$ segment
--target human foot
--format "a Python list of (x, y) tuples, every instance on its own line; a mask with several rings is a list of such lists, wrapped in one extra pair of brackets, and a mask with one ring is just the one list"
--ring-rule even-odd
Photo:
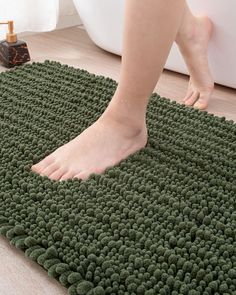
[(188, 87), (187, 93), (183, 101), (187, 106), (192, 106), (199, 109), (205, 109), (208, 105), (208, 103), (214, 88), (214, 82), (209, 68), (208, 61), (208, 45), (213, 29), (213, 25), (211, 21), (208, 17), (204, 16), (200, 16), (194, 17), (189, 22), (189, 26), (185, 25), (185, 28), (181, 29), (177, 35), (176, 42), (185, 61), (189, 71), (190, 75), (190, 79)]
[(43, 176), (47, 176), (53, 180), (66, 180), (72, 178), (87, 179), (91, 173), (99, 174), (104, 172), (106, 168), (116, 165), (123, 159), (144, 147), (147, 142), (147, 130), (145, 125), (141, 128), (137, 128), (132, 125), (129, 125), (127, 121), (115, 118), (110, 112), (105, 112), (97, 121), (75, 138), (69, 142), (55, 150), (54, 152), (35, 165), (33, 165), (31, 169), (35, 172)]

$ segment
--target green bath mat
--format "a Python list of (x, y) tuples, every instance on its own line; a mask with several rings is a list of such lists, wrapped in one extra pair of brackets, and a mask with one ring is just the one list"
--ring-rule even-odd
[(148, 106), (147, 121), (149, 132), (149, 140), (146, 148), (136, 153), (115, 167), (107, 169), (105, 175), (92, 175), (87, 181), (73, 180), (62, 182), (53, 181), (31, 172), (30, 167), (61, 145), (73, 138), (97, 119), (106, 107), (116, 89), (117, 84), (114, 80), (54, 62), (47, 61), (23, 66), (0, 74), (0, 234), (5, 235), (13, 245), (25, 252), (26, 256), (40, 264), (48, 273), (68, 289), (69, 294), (91, 295), (116, 294), (120, 295), (187, 294), (236, 294), (236, 123), (176, 103), (153, 93)]

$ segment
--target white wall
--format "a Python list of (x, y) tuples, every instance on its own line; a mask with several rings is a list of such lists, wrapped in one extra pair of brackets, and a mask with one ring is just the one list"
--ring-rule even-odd
[(82, 24), (81, 20), (74, 5), (73, 0), (59, 0), (60, 10), (59, 14), (59, 18), (57, 26), (57, 29), (78, 25)]

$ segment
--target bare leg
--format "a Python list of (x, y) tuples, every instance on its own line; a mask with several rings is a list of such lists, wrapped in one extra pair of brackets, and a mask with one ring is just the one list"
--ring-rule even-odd
[(64, 180), (75, 177), (85, 179), (92, 173), (101, 173), (108, 167), (116, 165), (122, 160), (145, 146), (147, 141), (146, 116), (146, 109), (149, 98), (161, 74), (170, 50), (182, 21), (182, 17), (185, 10), (185, 0), (127, 0), (125, 10), (125, 22), (123, 40), (123, 48), (121, 74), (119, 84), (115, 93), (107, 108), (100, 118), (78, 136), (68, 143), (59, 148), (50, 155), (32, 167), (32, 170), (55, 180)]
[(183, 17), (182, 22), (175, 40), (183, 56), (190, 73), (190, 78), (188, 90), (186, 95), (184, 99), (184, 103), (189, 106), (192, 105), (196, 108), (201, 109), (205, 109), (208, 105), (209, 100), (213, 91), (214, 86), (214, 82), (209, 69), (208, 60), (208, 45), (212, 32), (213, 26), (211, 20), (206, 16), (194, 16), (191, 12), (188, 6), (186, 4), (185, 9)]

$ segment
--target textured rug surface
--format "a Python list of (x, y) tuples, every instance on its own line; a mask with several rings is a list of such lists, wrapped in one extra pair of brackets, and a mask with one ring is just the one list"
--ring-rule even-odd
[(40, 264), (48, 273), (68, 289), (69, 294), (92, 295), (115, 294), (121, 295), (186, 294), (236, 294), (236, 124), (231, 121), (189, 108), (153, 93), (148, 106), (147, 119), (149, 138), (147, 146), (115, 167), (107, 169), (105, 175), (92, 175), (87, 181), (73, 180), (61, 182), (53, 181), (32, 172), (30, 167), (61, 145), (73, 138), (97, 119), (106, 107), (116, 89), (117, 84), (114, 80), (54, 62), (47, 62), (23, 66), (0, 74), (0, 234), (5, 235), (13, 245), (23, 250), (26, 256)]

